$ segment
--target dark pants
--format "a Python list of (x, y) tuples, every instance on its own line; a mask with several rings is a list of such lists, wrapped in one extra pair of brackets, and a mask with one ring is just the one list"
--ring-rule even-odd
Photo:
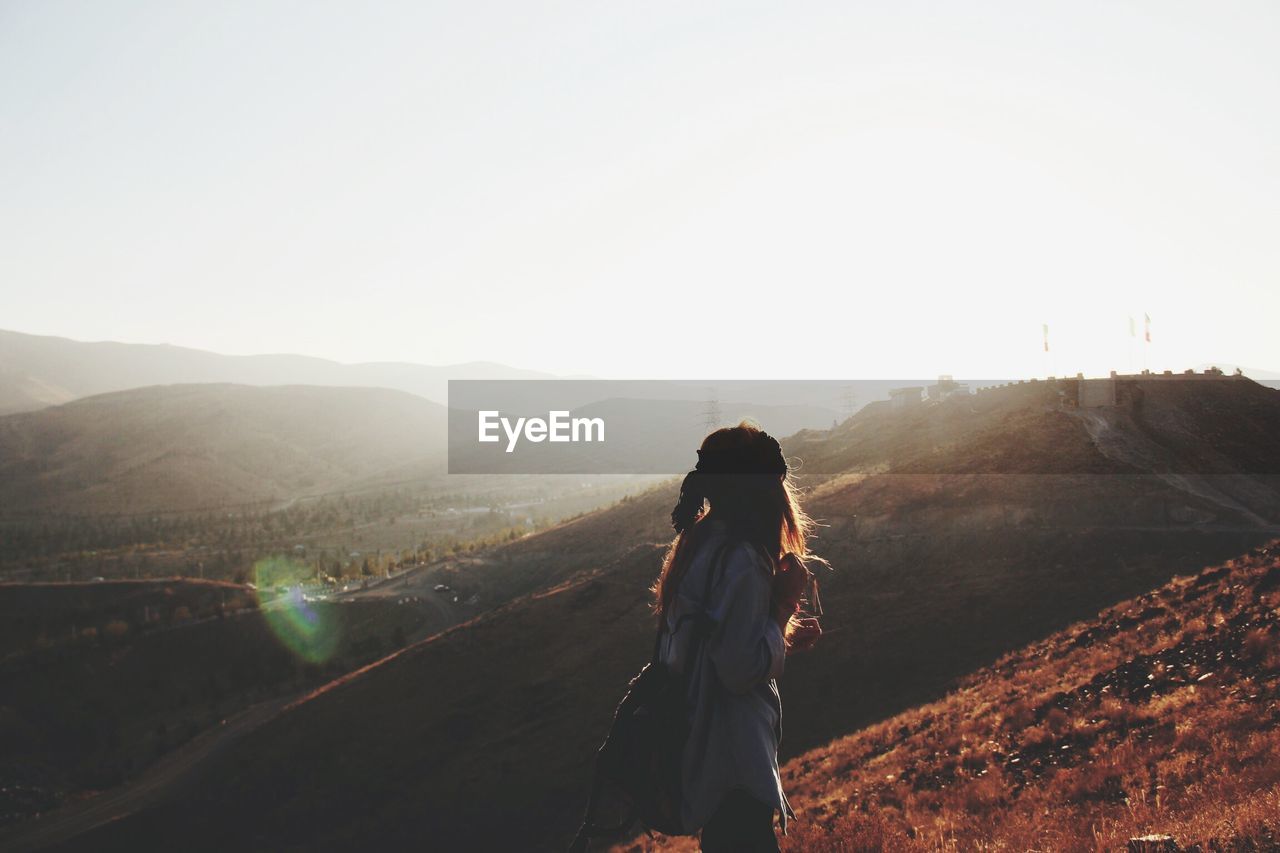
[(775, 853), (780, 850), (773, 827), (775, 808), (752, 796), (743, 789), (735, 788), (729, 792), (701, 831), (700, 839), (701, 850), (707, 853)]

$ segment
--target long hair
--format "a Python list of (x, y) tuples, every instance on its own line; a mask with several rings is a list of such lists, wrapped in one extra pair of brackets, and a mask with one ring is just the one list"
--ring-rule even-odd
[(737, 426), (719, 429), (706, 436), (698, 452), (698, 466), (687, 474), (681, 485), (679, 500), (671, 515), (676, 534), (665, 556), (659, 578), (651, 589), (654, 595), (653, 611), (662, 619), (705, 532), (705, 522), (715, 518), (728, 524), (731, 535), (757, 546), (776, 568), (781, 556), (790, 553), (803, 560), (826, 561), (808, 551), (808, 539), (814, 524), (801, 507), (778, 441), (747, 420)]

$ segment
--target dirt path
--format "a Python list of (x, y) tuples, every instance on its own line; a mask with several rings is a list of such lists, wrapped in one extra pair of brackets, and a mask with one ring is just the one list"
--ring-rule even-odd
[(226, 719), (219, 725), (200, 734), (152, 766), (137, 779), (123, 786), (68, 805), (20, 824), (0, 833), (0, 851), (35, 851), (60, 843), (105, 824), (155, 804), (171, 793), (176, 785), (218, 750), (275, 717), (282, 708), (304, 694), (291, 694), (254, 705)]

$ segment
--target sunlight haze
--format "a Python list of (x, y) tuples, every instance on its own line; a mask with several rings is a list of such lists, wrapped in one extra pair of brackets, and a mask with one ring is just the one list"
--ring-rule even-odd
[[(1270, 4), (581, 4), (93, 3), (23, 2), (0, 7), (0, 328), (83, 339), (176, 344), (230, 353), (295, 352), (347, 361), (501, 362), (525, 368), (617, 378), (752, 377), (1027, 376), (1191, 367), (1211, 361), (1280, 368), (1274, 325), (1280, 303), (1280, 182), (1277, 45), (1280, 9)], [(1143, 353), (1143, 313), (1151, 316), (1152, 345)]]

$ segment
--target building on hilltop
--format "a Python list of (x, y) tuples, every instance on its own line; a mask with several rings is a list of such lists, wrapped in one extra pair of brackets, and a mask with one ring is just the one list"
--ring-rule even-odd
[(969, 385), (955, 381), (951, 375), (940, 375), (937, 383), (927, 386), (925, 393), (930, 401), (942, 401), (954, 396), (966, 396), (970, 394)]
[(1245, 378), (1242, 371), (1238, 368), (1230, 375), (1226, 374), (1223, 370), (1215, 366), (1211, 366), (1198, 373), (1192, 369), (1188, 369), (1180, 373), (1175, 373), (1171, 370), (1166, 370), (1157, 373), (1146, 369), (1137, 374), (1121, 374), (1114, 370), (1110, 371), (1110, 379), (1142, 380), (1165, 379), (1184, 379), (1207, 380), (1228, 379), (1228, 380)]
[(1191, 369), (1178, 374), (1169, 369), (1158, 373), (1146, 370), (1139, 374), (1121, 374), (1113, 369), (1107, 378), (1084, 378), (1083, 374), (1077, 374), (1075, 381), (1063, 380), (1070, 383), (1060, 391), (1064, 405), (1088, 408), (1115, 407), (1123, 398), (1128, 399), (1130, 391), (1121, 392), (1119, 381), (1181, 380), (1209, 381), (1243, 379), (1243, 374), (1239, 371), (1228, 376), (1218, 367), (1210, 367), (1199, 373)]

